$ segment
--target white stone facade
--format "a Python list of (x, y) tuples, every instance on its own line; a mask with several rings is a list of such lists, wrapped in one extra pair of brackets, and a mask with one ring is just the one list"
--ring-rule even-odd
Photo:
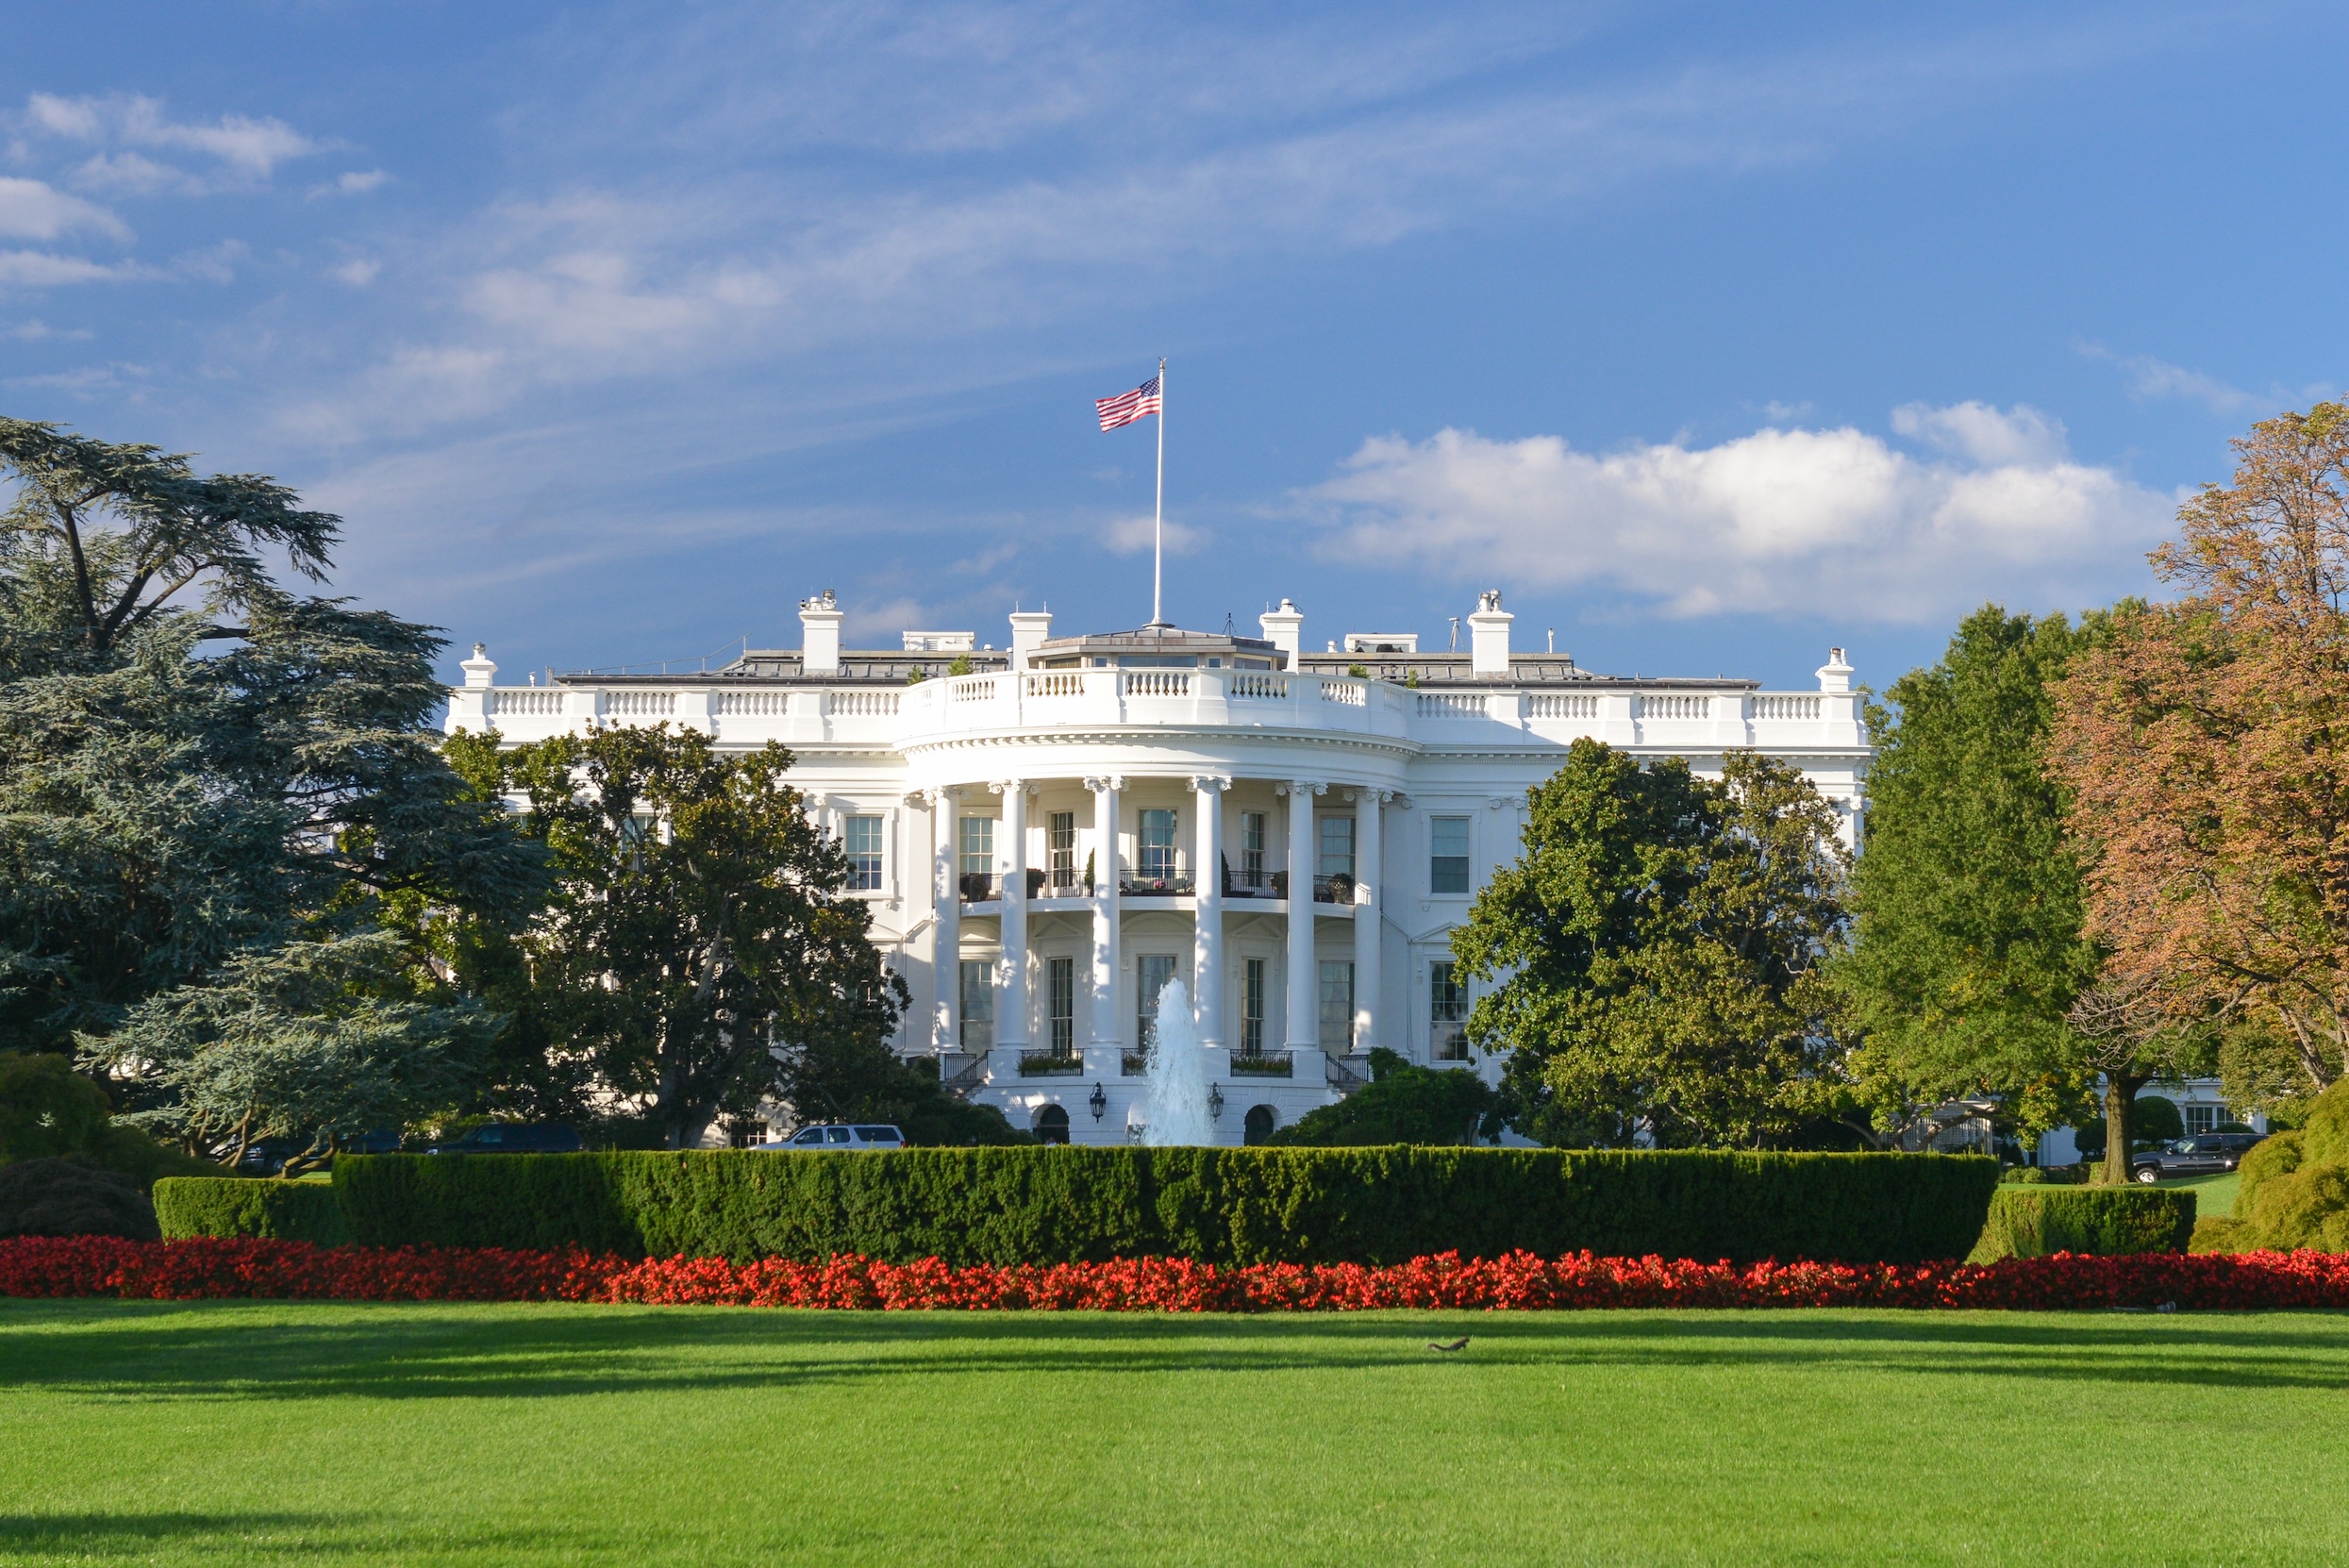
[(908, 1056), (935, 1055), (948, 1082), (1020, 1125), (1085, 1143), (1122, 1142), (1140, 1109), (1141, 1034), (1158, 985), (1178, 976), (1193, 997), (1221, 1101), (1220, 1141), (1236, 1144), (1325, 1104), (1364, 1076), (1370, 1048), (1497, 1076), (1498, 1062), (1474, 1059), (1458, 1026), (1470, 998), (1449, 979), (1449, 938), (1491, 871), (1517, 857), (1527, 789), (1554, 774), (1572, 742), (1587, 735), (1641, 758), (1684, 757), (1699, 774), (1717, 774), (1725, 752), (1752, 748), (1799, 765), (1842, 813), (1848, 841), (1858, 842), (1870, 747), (1851, 671), (1836, 649), (1812, 692), (1761, 692), (1752, 681), (1626, 678), (1589, 674), (1562, 654), (1514, 654), (1499, 593), (1483, 595), (1460, 652), (1421, 654), (1411, 634), (1354, 634), (1305, 652), (1302, 613), (1285, 599), (1254, 638), (1171, 628), (1053, 640), (1046, 612), (1014, 613), (1008, 649), (977, 648), (971, 633), (906, 632), (904, 650), (842, 651), (842, 613), (828, 592), (802, 605), (803, 649), (749, 652), (723, 669), (682, 676), (553, 676), (549, 684), (502, 688), (479, 648), (451, 697), (447, 725), (525, 742), (597, 724), (678, 724), (746, 750), (775, 740), (795, 753), (794, 780), (849, 846), (884, 951), (915, 997), (897, 1043)]

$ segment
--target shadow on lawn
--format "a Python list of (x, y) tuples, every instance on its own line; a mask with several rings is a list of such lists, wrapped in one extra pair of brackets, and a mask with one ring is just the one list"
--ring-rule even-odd
[[(0, 1311), (0, 1387), (62, 1386), (116, 1398), (556, 1397), (615, 1393), (787, 1388), (940, 1375), (1177, 1375), (1420, 1367), (1448, 1373), (1567, 1367), (1861, 1371), (2210, 1387), (2339, 1388), (2349, 1382), (2349, 1316), (2280, 1322), (2085, 1313), (2074, 1319), (1898, 1314), (1598, 1312), (1537, 1315), (1484, 1313), (1222, 1317), (1089, 1314), (828, 1313), (662, 1308), (430, 1308), (262, 1303), (26, 1303)], [(1424, 1342), (1465, 1332), (1474, 1338), (1468, 1354), (1438, 1358)]]
[(567, 1559), (581, 1551), (625, 1552), (631, 1543), (625, 1537), (603, 1540), (539, 1520), (503, 1529), (470, 1525), (458, 1539), (438, 1526), (401, 1526), (374, 1516), (341, 1511), (330, 1513), (243, 1512), (0, 1514), (0, 1556), (8, 1560), (152, 1561), (192, 1551), (245, 1561), (256, 1547), (291, 1560), (337, 1562), (376, 1558), (408, 1562), (447, 1557), (453, 1545), (498, 1561), (556, 1550)]

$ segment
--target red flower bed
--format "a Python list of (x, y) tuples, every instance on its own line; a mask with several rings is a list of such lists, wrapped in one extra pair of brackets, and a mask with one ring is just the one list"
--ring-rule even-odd
[(241, 1298), (430, 1301), (551, 1300), (854, 1309), (1000, 1309), (1262, 1312), (1392, 1309), (1525, 1309), (1660, 1308), (2160, 1309), (2210, 1309), (2349, 1308), (2349, 1254), (2069, 1256), (1968, 1264), (1721, 1263), (1572, 1255), (1549, 1260), (1524, 1253), (1479, 1260), (1445, 1254), (1391, 1266), (1276, 1264), (1226, 1269), (1173, 1258), (1081, 1264), (953, 1267), (934, 1259), (901, 1265), (852, 1256), (815, 1265), (771, 1259), (738, 1266), (719, 1259), (624, 1259), (617, 1257), (487, 1249), (325, 1248), (305, 1243), (230, 1239), (147, 1243), (84, 1237), (0, 1241), (0, 1297), (108, 1296), (167, 1300)]

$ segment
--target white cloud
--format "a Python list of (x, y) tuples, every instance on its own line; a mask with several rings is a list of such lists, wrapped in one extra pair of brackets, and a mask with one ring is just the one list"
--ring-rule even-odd
[[(57, 139), (122, 147), (179, 150), (206, 156), (244, 180), (266, 180), (279, 163), (323, 151), (323, 145), (276, 119), (227, 114), (209, 124), (175, 122), (169, 118), (160, 100), (134, 93), (68, 98), (35, 92), (29, 98), (22, 122), (35, 133)], [(84, 166), (95, 182), (134, 180), (147, 186), (179, 177), (179, 171), (134, 156), (127, 159), (101, 158)]]
[(85, 282), (134, 280), (157, 275), (152, 270), (130, 262), (104, 264), (78, 258), (28, 250), (0, 251), (0, 286), (36, 288)]
[(92, 232), (117, 239), (129, 239), (129, 230), (113, 213), (87, 200), (58, 191), (39, 180), (0, 176), (0, 236), (48, 242), (72, 232)]
[(1328, 525), (1331, 549), (1530, 586), (1610, 586), (1680, 616), (1736, 611), (1816, 614), (1855, 620), (1916, 623), (1941, 618), (1991, 595), (2041, 607), (2108, 596), (2119, 575), (2162, 534), (2174, 504), (2109, 470), (2074, 462), (2063, 449), (2060, 425), (2035, 409), (1968, 404), (1938, 409), (1910, 404), (1894, 414), (1895, 428), (1937, 445), (1949, 456), (1921, 460), (1859, 429), (1763, 430), (1705, 448), (1676, 442), (1636, 445), (1605, 456), (1576, 451), (1557, 436), (1503, 442), (1451, 428), (1417, 444), (1394, 436), (1367, 440), (1330, 480), (1297, 493), (1295, 504)]
[[(1100, 534), (1100, 542), (1115, 554), (1131, 555), (1149, 552), (1153, 549), (1154, 523), (1153, 517), (1139, 515), (1116, 519), (1108, 524)], [(1164, 547), (1167, 554), (1176, 556), (1189, 555), (1207, 542), (1207, 536), (1200, 530), (1169, 519), (1164, 525)]]
[(328, 269), (328, 275), (351, 287), (361, 288), (369, 286), (380, 273), (382, 263), (378, 260), (367, 259), (352, 259)]
[(370, 171), (347, 171), (334, 180), (312, 188), (308, 194), (313, 197), (340, 194), (361, 194), (375, 190), (389, 182), (391, 177), (385, 170), (377, 169)]

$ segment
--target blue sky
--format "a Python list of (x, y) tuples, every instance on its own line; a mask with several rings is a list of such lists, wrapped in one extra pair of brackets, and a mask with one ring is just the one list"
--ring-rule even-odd
[(1972, 605), (2069, 609), (2154, 589), (2142, 562), (2184, 488), (2226, 475), (2227, 439), (2258, 416), (2332, 394), (2344, 376), (2343, 210), (2333, 146), (2349, 11), (2316, 5), (1160, 7), (296, 4), (111, 5), (0, 4), (0, 410), (197, 453), (208, 468), (275, 473), (348, 520), (338, 590), (490, 644), (509, 674), (796, 643), (798, 598), (838, 589), (857, 644), (891, 646), (905, 626), (972, 627), (1000, 646), (1013, 603), (1050, 604), (1066, 632), (1146, 619), (1152, 430), (1095, 431), (1089, 404), (1170, 360), (1168, 611), (1212, 627), (1293, 595), (1313, 645), (1349, 630), (1416, 629), (1440, 645), (1483, 587), (1504, 590), (1522, 648), (1556, 639), (1591, 669), (1803, 683), (1836, 642), (1875, 685), (1935, 655)]

